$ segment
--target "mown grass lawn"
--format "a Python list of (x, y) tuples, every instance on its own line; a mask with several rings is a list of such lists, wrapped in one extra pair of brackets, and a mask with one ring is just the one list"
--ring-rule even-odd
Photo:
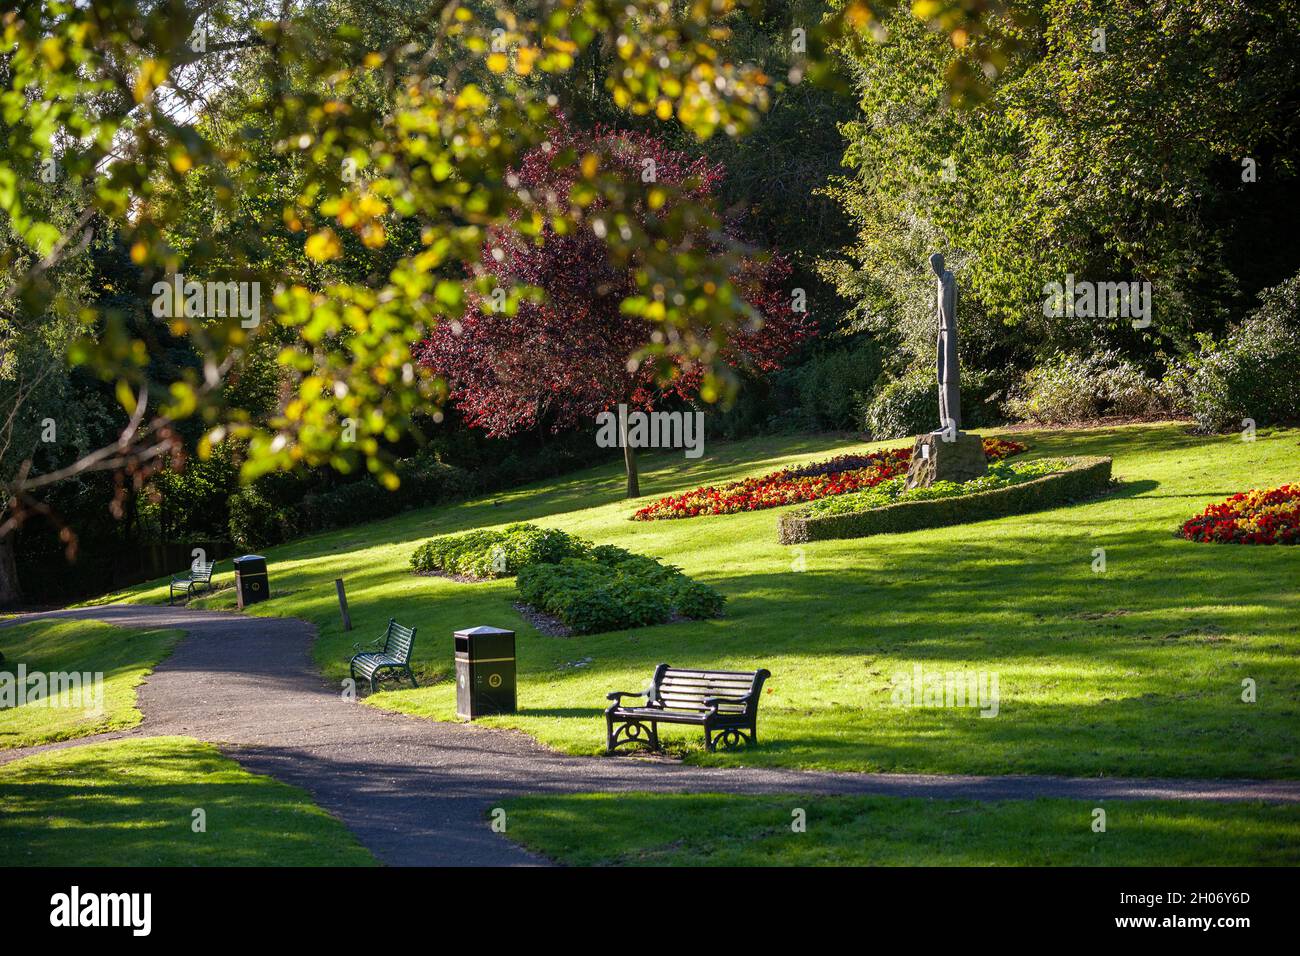
[(76, 706), (52, 706), (59, 698), (0, 707), (0, 749), (17, 748), (130, 728), (139, 724), (142, 717), (136, 706), (136, 687), (169, 652), (181, 633), (175, 630), (137, 630), (115, 627), (95, 621), (41, 620), (0, 627), (0, 651), (5, 655), (0, 670), (16, 676), (20, 664), (26, 666), (26, 673), (45, 672), (103, 673), (102, 710), (89, 699), (93, 684), (87, 686)]
[(7, 866), (238, 866), (374, 865), (373, 858), (338, 820), (316, 807), (302, 790), (246, 771), (209, 744), (182, 737), (155, 737), (98, 743), (33, 755), (0, 767), (0, 855)]
[[(1105, 832), (1093, 830), (1095, 803), (1060, 799), (982, 803), (970, 801), (856, 797), (689, 795), (641, 793), (519, 798), (505, 803), (509, 837), (557, 862), (575, 865), (752, 866), (993, 866), (1293, 866), (1300, 863), (1300, 807), (1167, 801), (1113, 802), (1105, 804)], [(801, 809), (804, 832), (793, 831)]]
[[(1300, 548), (1195, 544), (1173, 535), (1183, 519), (1235, 491), (1300, 479), (1300, 431), (1260, 432), (1256, 441), (1192, 435), (1181, 423), (1019, 434), (1035, 456), (1110, 455), (1120, 486), (1110, 497), (1066, 508), (959, 527), (787, 548), (775, 543), (778, 510), (650, 523), (629, 521), (634, 505), (621, 499), (622, 471), (614, 465), (463, 504), (414, 511), (390, 520), (307, 538), (269, 551), (273, 598), (250, 613), (301, 616), (320, 627), (315, 659), (330, 678), (343, 679), (352, 642), (379, 636), (389, 616), (418, 627), (415, 661), (425, 687), (380, 693), (371, 704), (440, 719), (454, 719), (451, 632), (484, 623), (518, 631), (520, 714), (483, 721), (524, 730), (551, 746), (579, 754), (601, 751), (606, 691), (641, 689), (655, 664), (773, 671), (760, 713), (761, 747), (731, 754), (704, 754), (698, 729), (666, 729), (667, 741), (694, 762), (875, 771), (1271, 777), (1296, 777), (1300, 698)], [(528, 520), (666, 559), (721, 590), (730, 599), (725, 618), (577, 638), (542, 637), (515, 612), (513, 579), (474, 585), (409, 574), (409, 553), (431, 535)], [(711, 447), (699, 462), (661, 455), (647, 460), (642, 485), (647, 498), (849, 451), (888, 446), (802, 437), (759, 439)], [(891, 705), (891, 678), (920, 664), (926, 671), (986, 671), (999, 675), (999, 716), (988, 720), (971, 709), (906, 709)], [(341, 630), (333, 581), (345, 577), (356, 631)], [(133, 589), (129, 600), (165, 602), (165, 582)], [(235, 599), (226, 591), (195, 605), (228, 608)], [(1256, 685), (1256, 703), (1241, 700), (1246, 678)], [(1105, 549), (1106, 571), (1092, 570), (1098, 548)]]

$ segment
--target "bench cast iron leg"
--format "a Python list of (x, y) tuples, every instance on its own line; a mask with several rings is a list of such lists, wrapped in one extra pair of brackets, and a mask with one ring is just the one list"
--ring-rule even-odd
[[(645, 743), (654, 751), (660, 750), (656, 722), (639, 719), (620, 719), (618, 729), (614, 725), (614, 717), (607, 715), (607, 753), (612, 755), (620, 744)], [(617, 740), (621, 732), (623, 741)]]

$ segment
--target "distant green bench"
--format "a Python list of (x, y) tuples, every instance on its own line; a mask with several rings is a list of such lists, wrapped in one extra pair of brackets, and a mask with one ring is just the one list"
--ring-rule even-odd
[(410, 680), (413, 686), (419, 688), (409, 663), (416, 629), (403, 626), (390, 619), (385, 634), (370, 644), (376, 650), (362, 651), (362, 645), (354, 644), (354, 650), (358, 652), (350, 659), (350, 672), (354, 681), (359, 677), (369, 681), (372, 694), (376, 692), (380, 672), (386, 670), (402, 670)]
[[(752, 745), (757, 742), (756, 725), (758, 705), (764, 683), (771, 674), (765, 669), (749, 672), (711, 671), (673, 668), (661, 663), (655, 670), (649, 690), (638, 693), (615, 691), (606, 696), (612, 702), (605, 712), (607, 723), (607, 752), (612, 753), (622, 744), (644, 743), (654, 750), (659, 750), (657, 723), (702, 725), (707, 750), (714, 751), (719, 743), (728, 750), (743, 742)], [(621, 702), (624, 697), (645, 697), (645, 706), (627, 707)]]
[(212, 577), (217, 561), (198, 563), (192, 566), (189, 574), (184, 576), (172, 575), (169, 591), (169, 605), (174, 603), (173, 599), (176, 592), (180, 591), (185, 594), (186, 599), (193, 596), (199, 586), (203, 586), (208, 592), (212, 590)]

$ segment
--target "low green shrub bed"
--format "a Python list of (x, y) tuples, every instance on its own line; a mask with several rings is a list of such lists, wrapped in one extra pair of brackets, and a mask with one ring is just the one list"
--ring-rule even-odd
[(578, 633), (593, 633), (663, 623), (675, 617), (698, 619), (718, 616), (726, 599), (714, 589), (690, 578), (674, 566), (612, 546), (596, 546), (583, 558), (565, 558), (557, 564), (531, 564), (519, 571), (517, 586), (523, 601), (555, 617)]
[(549, 529), (526, 523), (516, 523), (499, 530), (477, 530), (461, 534), (437, 537), (426, 542), (417, 548), (410, 559), (413, 570), (424, 573), (435, 572), (485, 579), (513, 576), (527, 565), (537, 563), (554, 564), (566, 558), (584, 556), (591, 548), (589, 543), (557, 529)]
[(557, 619), (577, 633), (593, 633), (662, 623), (676, 618), (701, 619), (719, 615), (726, 599), (714, 589), (688, 577), (677, 567), (610, 545), (596, 545), (558, 530), (520, 522), (497, 530), (481, 530), (431, 539), (416, 548), (410, 564), (416, 572), (438, 572), (481, 579), (518, 575), (517, 588), (523, 601)]
[(927, 500), (960, 496), (1026, 482), (1050, 474), (1062, 471), (1068, 464), (1066, 459), (1048, 459), (1011, 463), (1003, 461), (989, 462), (987, 475), (963, 483), (948, 481), (935, 482), (930, 486), (906, 490), (906, 475), (900, 475), (867, 489), (813, 502), (801, 513), (813, 516), (851, 513), (882, 507), (902, 501)]
[(952, 493), (940, 483), (924, 491), (936, 493), (889, 500), (842, 513), (811, 513), (811, 506), (781, 516), (778, 535), (781, 544), (795, 544), (818, 540), (863, 537), (876, 534), (903, 532), (990, 519), (1051, 508), (1102, 493), (1110, 486), (1112, 460), (1108, 458), (1081, 457), (1056, 460), (1058, 470), (1019, 481), (995, 474), (992, 480), (1006, 482), (993, 487), (965, 490), (987, 478), (956, 486), (962, 493)]

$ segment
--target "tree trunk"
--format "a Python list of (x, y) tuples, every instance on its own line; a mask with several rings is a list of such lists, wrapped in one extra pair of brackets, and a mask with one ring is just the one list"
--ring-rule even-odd
[(15, 534), (12, 532), (0, 538), (0, 607), (13, 607), (19, 605), (22, 600), (22, 596), (14, 552)]
[(628, 443), (626, 420), (623, 424), (622, 444), (624, 448), (625, 466), (627, 481), (627, 489), (626, 498), (631, 499), (640, 497), (636, 454), (636, 450)]

